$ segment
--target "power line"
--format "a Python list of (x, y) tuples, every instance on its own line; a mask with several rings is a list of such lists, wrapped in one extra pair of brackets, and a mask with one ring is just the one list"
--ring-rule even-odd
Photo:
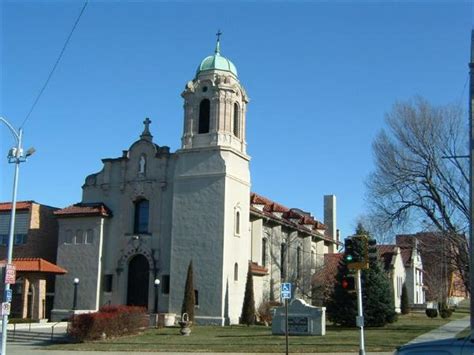
[(20, 128), (24, 127), (39, 100), (41, 96), (45, 90), (52, 76), (58, 65), (73, 34), (83, 14), (88, 3), (88, 0), (86, 0), (67, 38), (54, 65), (51, 70), (44, 84), (39, 92), (30, 109), (24, 120), (21, 125)]

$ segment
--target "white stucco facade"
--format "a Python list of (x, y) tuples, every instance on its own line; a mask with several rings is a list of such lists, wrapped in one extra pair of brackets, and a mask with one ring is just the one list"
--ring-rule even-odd
[[(57, 215), (60, 221), (58, 262), (71, 272), (57, 278), (53, 318), (61, 319), (71, 307), (72, 281), (75, 277), (81, 278), (77, 311), (95, 311), (103, 304), (135, 304), (144, 306), (153, 312), (157, 296), (159, 312), (180, 314), (188, 265), (192, 260), (194, 273), (194, 285), (197, 301), (195, 317), (198, 323), (222, 325), (238, 323), (241, 311), (249, 262), (253, 262), (260, 268), (254, 273), (256, 298), (268, 297), (271, 288), (277, 292), (282, 273), (271, 265), (262, 265), (262, 235), (271, 235), (268, 246), (273, 258), (279, 253), (282, 240), (295, 240), (295, 247), (302, 251), (300, 262), (310, 266), (317, 258), (310, 252), (331, 248), (335, 240), (325, 235), (325, 226), (297, 211), (284, 211), (287, 217), (275, 215), (272, 222), (255, 212), (251, 214), (250, 170), (246, 139), (246, 119), (248, 97), (237, 77), (236, 70), (232, 63), (220, 55), (218, 42), (215, 55), (208, 57), (202, 62), (194, 79), (187, 83), (182, 94), (184, 101), (184, 119), (181, 149), (172, 154), (168, 147), (153, 143), (149, 119), (145, 120), (143, 133), (119, 158), (103, 159), (103, 167), (101, 171), (86, 178), (81, 203), (61, 210)], [(67, 239), (79, 230), (93, 230), (94, 238), (91, 243), (77, 243)], [(310, 272), (298, 277), (302, 288), (309, 289)], [(296, 250), (291, 249), (287, 256), (291, 260), (297, 260)], [(161, 281), (159, 291), (154, 286), (155, 278)], [(291, 269), (289, 261), (284, 261), (289, 273), (296, 272)]]

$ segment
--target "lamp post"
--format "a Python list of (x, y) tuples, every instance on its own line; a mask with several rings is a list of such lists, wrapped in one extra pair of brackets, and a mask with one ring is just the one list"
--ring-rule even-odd
[[(14, 237), (14, 233), (16, 212), (17, 190), (20, 163), (25, 162), (28, 156), (32, 155), (35, 151), (34, 148), (30, 148), (26, 153), (23, 152), (22, 143), (22, 136), (23, 132), (21, 128), (17, 132), (9, 122), (4, 118), (0, 116), (0, 122), (3, 122), (10, 130), (15, 140), (16, 144), (13, 148), (11, 148), (8, 154), (8, 162), (15, 164), (12, 199), (12, 206), (10, 219), (8, 243), (7, 262), (7, 266), (12, 264), (12, 257)], [(7, 326), (8, 324), (8, 314), (4, 314), (2, 318), (2, 335), (1, 354), (6, 355)], [(10, 291), (10, 282), (9, 284), (5, 278), (3, 301), (5, 303), (9, 303), (7, 298)]]
[(154, 305), (154, 313), (157, 314), (158, 312), (158, 288), (160, 284), (160, 281), (157, 277), (154, 281), (155, 292)]
[(77, 307), (77, 294), (79, 282), (80, 281), (79, 278), (74, 278), (74, 282), (73, 280), (74, 286), (73, 304), (73, 314)]

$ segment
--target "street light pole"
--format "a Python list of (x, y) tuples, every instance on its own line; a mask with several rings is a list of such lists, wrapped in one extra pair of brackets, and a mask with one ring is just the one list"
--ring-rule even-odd
[(158, 312), (158, 288), (160, 284), (160, 280), (158, 278), (154, 280), (155, 291), (154, 306), (154, 313), (157, 314)]
[(74, 278), (74, 282), (73, 280), (74, 286), (73, 303), (73, 313), (75, 313), (75, 311), (77, 308), (77, 296), (79, 281), (80, 281), (79, 278)]
[[(15, 164), (12, 199), (12, 206), (10, 219), (9, 232), (7, 258), (7, 266), (12, 265), (12, 258), (14, 238), (14, 234), (16, 213), (17, 191), (19, 172), (19, 167), (20, 163), (25, 162), (28, 156), (34, 153), (34, 149), (31, 148), (23, 155), (22, 140), (22, 135), (23, 133), (21, 127), (17, 132), (9, 122), (4, 118), (0, 116), (0, 122), (3, 122), (9, 129), (14, 137), (16, 142), (16, 147), (11, 148), (8, 154), (8, 162)], [(5, 312), (2, 317), (2, 334), (1, 355), (5, 355), (6, 351), (7, 329), (9, 312)], [(10, 283), (7, 283), (8, 279), (5, 279), (3, 301), (5, 303), (9, 303), (8, 295), (10, 292)]]

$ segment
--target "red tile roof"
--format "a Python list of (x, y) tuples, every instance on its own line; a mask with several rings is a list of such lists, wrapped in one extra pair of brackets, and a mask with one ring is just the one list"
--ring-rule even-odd
[(97, 216), (108, 217), (112, 215), (111, 211), (105, 204), (101, 203), (79, 203), (72, 205), (60, 210), (54, 212), (55, 215), (59, 217), (72, 217), (93, 216)]
[[(13, 258), (13, 264), (16, 268), (16, 272), (40, 272), (45, 273), (64, 274), (68, 272), (66, 270), (48, 261), (41, 258)], [(0, 263), (4, 265), (6, 264), (6, 260), (2, 260)]]
[[(251, 211), (260, 214), (262, 214), (270, 218), (276, 218), (272, 212), (283, 213), (282, 217), (279, 220), (295, 227), (304, 229), (305, 231), (309, 230), (304, 226), (313, 225), (312, 230), (325, 230), (326, 226), (322, 223), (316, 220), (308, 213), (298, 209), (288, 208), (256, 193), (251, 193), (250, 197)], [(263, 212), (251, 205), (263, 205)], [(331, 237), (327, 239), (332, 241)]]
[[(17, 211), (22, 210), (29, 210), (34, 202), (35, 201), (18, 201), (16, 204), (16, 209)], [(10, 202), (2, 202), (4, 203), (0, 203), (0, 212), (11, 211), (12, 209), (12, 203)]]
[(252, 275), (259, 276), (263, 276), (268, 275), (268, 270), (266, 267), (258, 265), (256, 262), (251, 262), (250, 264), (250, 268)]

